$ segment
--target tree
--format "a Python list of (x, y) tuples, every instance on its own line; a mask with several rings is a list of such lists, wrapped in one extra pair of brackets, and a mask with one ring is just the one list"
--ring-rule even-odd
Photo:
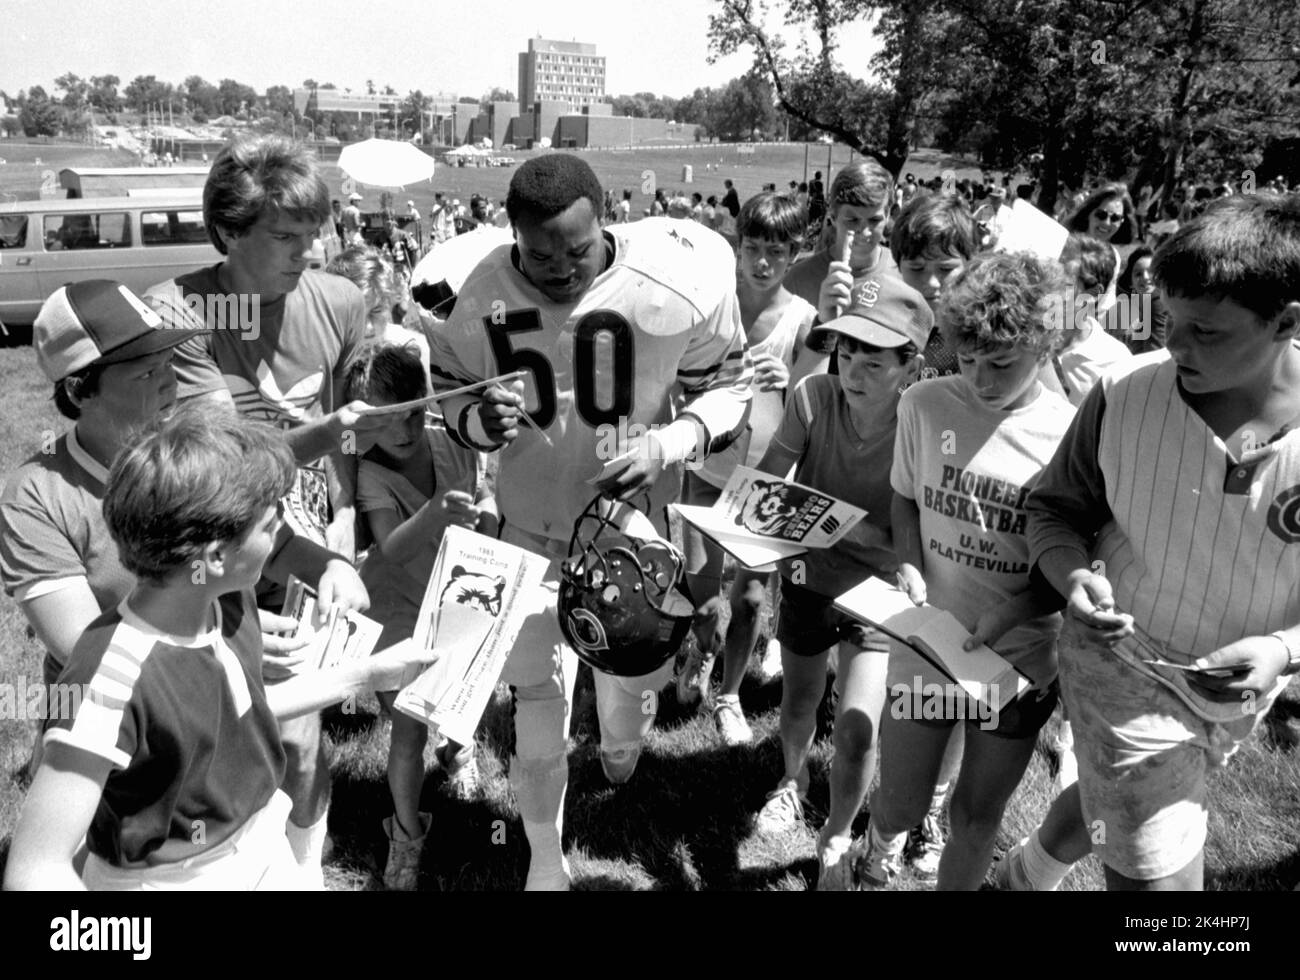
[(88, 104), (89, 100), (90, 86), (84, 79), (72, 72), (68, 72), (56, 79), (55, 84), (56, 89), (64, 93), (62, 100), (64, 106), (72, 110), (80, 110)]
[(191, 75), (185, 79), (183, 86), (190, 109), (196, 121), (202, 122), (221, 115), (218, 88), (198, 75)]
[(808, 126), (830, 133), (847, 145), (876, 158), (894, 174), (898, 174), (907, 157), (907, 133), (876, 129), (882, 107), (903, 119), (910, 115), (910, 107), (882, 106), (882, 100), (899, 98), (898, 94), (865, 85), (840, 67), (835, 57), (838, 27), (866, 16), (877, 5), (868, 0), (790, 0), (784, 12), (785, 25), (810, 32), (817, 40), (817, 50), (802, 42), (794, 55), (789, 55), (787, 42), (764, 27), (768, 9), (761, 0), (719, 0), (720, 10), (710, 16), (709, 37), (710, 61), (748, 48), (754, 52), (754, 70), (768, 81), (780, 106), (788, 115)]
[(174, 87), (169, 83), (160, 82), (153, 74), (145, 76), (138, 76), (124, 89), (125, 102), (135, 111), (142, 114), (148, 111), (156, 111), (159, 106), (174, 105), (180, 109)]
[(254, 106), (258, 96), (252, 87), (228, 78), (220, 81), (217, 87), (217, 103), (220, 114), (233, 116)]
[(416, 134), (423, 132), (423, 113), (427, 112), (432, 106), (432, 98), (417, 90), (408, 93), (399, 106), (398, 111), (399, 124), (404, 135), (407, 133)]
[(118, 92), (120, 77), (110, 74), (90, 77), (90, 90), (89, 97), (91, 105), (98, 110), (108, 113), (115, 113), (121, 110), (122, 104), (122, 99)]
[(486, 93), (482, 97), (482, 102), (514, 102), (518, 101), (516, 95), (508, 89), (499, 88), (494, 86)]
[(38, 85), (25, 92), (20, 91), (16, 100), (20, 108), (18, 116), (19, 124), (24, 134), (29, 137), (58, 135), (61, 119), (59, 108), (50, 98), (43, 88)]
[(264, 97), (264, 103), (267, 111), (285, 118), (292, 117), (294, 113), (294, 104), (292, 91), (288, 87), (281, 85), (268, 87)]
[(740, 78), (731, 80), (711, 102), (707, 122), (711, 134), (723, 140), (741, 140), (762, 139), (773, 134), (776, 127), (776, 116), (771, 87), (761, 75), (752, 72)]

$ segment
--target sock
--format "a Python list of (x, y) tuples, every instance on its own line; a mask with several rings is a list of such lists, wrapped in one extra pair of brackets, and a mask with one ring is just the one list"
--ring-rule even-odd
[(851, 834), (834, 836), (820, 841), (820, 848), (824, 855), (829, 861), (833, 861), (850, 848), (852, 840)]
[(322, 859), (325, 841), (327, 837), (327, 814), (314, 824), (308, 827), (299, 827), (290, 820), (286, 821), (286, 833), (295, 859), (311, 887), (324, 890)]
[(723, 694), (716, 697), (715, 703), (720, 704), (725, 702), (726, 703), (739, 704), (740, 700), (738, 695)]
[(560, 829), (557, 824), (540, 822), (524, 821), (524, 828), (530, 847), (529, 881), (546, 879), (556, 875), (562, 871), (568, 874), (568, 866), (563, 854)]
[(949, 781), (943, 783), (937, 784), (933, 792), (932, 799), (928, 813), (937, 817), (941, 813), (950, 785)]
[(1058, 861), (1047, 852), (1040, 839), (1040, 829), (1036, 828), (1022, 843), (1022, 860), (1025, 877), (1035, 891), (1056, 891), (1072, 865)]

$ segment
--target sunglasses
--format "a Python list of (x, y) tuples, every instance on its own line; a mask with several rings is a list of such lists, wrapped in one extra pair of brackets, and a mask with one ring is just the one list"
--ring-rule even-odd
[(1108, 212), (1095, 211), (1093, 215), (1094, 219), (1111, 223), (1119, 223), (1123, 221), (1124, 217), (1122, 213), (1117, 214)]

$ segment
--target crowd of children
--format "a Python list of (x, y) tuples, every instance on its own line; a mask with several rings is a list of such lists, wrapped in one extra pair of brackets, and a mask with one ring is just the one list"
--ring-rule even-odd
[[(736, 219), (736, 304), (753, 369), (748, 422), (741, 436), (684, 475), (683, 502), (711, 505), (738, 464), (804, 484), (862, 509), (867, 516), (833, 546), (781, 562), (776, 574), (737, 567), (725, 601), (723, 551), (688, 527), (683, 548), (697, 622), (676, 686), (683, 703), (708, 702), (721, 739), (733, 747), (753, 742), (739, 694), (769, 606), (781, 685), (781, 774), (754, 821), (755, 833), (784, 835), (803, 822), (818, 707), (835, 676), (830, 805), (817, 841), (818, 889), (885, 888), (907, 859), (941, 889), (976, 890), (986, 881), (1004, 811), (1054, 710), (1067, 709), (1060, 790), (1042, 824), (998, 864), (1002, 888), (1055, 889), (1072, 863), (1097, 853), (1111, 888), (1201, 888), (1208, 773), (1249, 736), (1300, 663), (1300, 527), (1294, 502), (1300, 491), (1300, 196), (1233, 195), (1121, 263), (1112, 238), (1085, 223), (1055, 257), (981, 251), (982, 231), (961, 195), (931, 193), (864, 160), (831, 181), (823, 239), (805, 244), (806, 200), (766, 191), (745, 202)], [(364, 664), (264, 684), (263, 631), (271, 654), (280, 623), (259, 616), (254, 589), (285, 549), (279, 507), (305, 454), (262, 423), (176, 401), (170, 353), (183, 340), (121, 286), (60, 290), (37, 323), (38, 355), (75, 427), (54, 464), (30, 462), (0, 498), (0, 571), (52, 653), (45, 673), (89, 692), (76, 713), (47, 723), (39, 764), (7, 859), (8, 888), (283, 888), (309, 883), (287, 841), (284, 749), (277, 724), (363, 691), (377, 691), (390, 719), (387, 888), (412, 891), (431, 823), (419, 808), (428, 728), (391, 709), (393, 692), (434, 657), (408, 642), (443, 531), (454, 525), (498, 535), (492, 455), (468, 448), (422, 406), (364, 421), (356, 409), (419, 400), (430, 390), (430, 345), (403, 325), (402, 299), (382, 255), (350, 248), (328, 270), (352, 279), (365, 297), (364, 338), (339, 366), (334, 412), (354, 425), (356, 547), (370, 614), (385, 627), (377, 655)], [(983, 724), (929, 660), (834, 606), (835, 598), (872, 575), (896, 583), (913, 602), (943, 608), (1026, 677), (1028, 687)], [(435, 751), (461, 795), (476, 791), (475, 747), (444, 742)], [(1132, 205), (1104, 192), (1080, 220), (1120, 225)], [(1142, 296), (1148, 316), (1117, 337), (1106, 309)], [(939, 717), (909, 712), (906, 690), (947, 690)], [(339, 556), (314, 546), (297, 563), (318, 579)], [(871, 819), (856, 841), (851, 826), (865, 802)], [(724, 676), (710, 695), (709, 674), (720, 651)], [(55, 621), (75, 597), (74, 630)], [(1098, 819), (1109, 829), (1100, 844), (1086, 830)]]

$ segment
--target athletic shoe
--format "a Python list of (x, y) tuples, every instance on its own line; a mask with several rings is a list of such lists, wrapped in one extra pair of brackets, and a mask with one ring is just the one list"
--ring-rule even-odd
[(393, 816), (383, 819), (382, 824), (389, 846), (383, 878), (385, 888), (390, 891), (415, 891), (418, 883), (420, 858), (431, 822), (431, 813), (420, 812), (422, 832), (418, 838), (400, 841), (395, 838), (396, 822)]
[(917, 877), (926, 881), (931, 881), (937, 878), (939, 862), (946, 841), (938, 819), (938, 813), (932, 812), (927, 814), (920, 825), (910, 831), (906, 853), (908, 862)]
[(994, 870), (995, 887), (999, 890), (1008, 891), (1030, 891), (1034, 890), (1026, 876), (1023, 860), (1023, 850), (1028, 838), (1024, 838), (1010, 849), (997, 864)]
[(568, 891), (571, 887), (571, 875), (570, 868), (567, 858), (562, 857), (560, 867), (546, 871), (535, 871), (531, 865), (525, 884), (524, 890), (529, 892), (542, 891)]
[(448, 788), (455, 798), (463, 801), (471, 799), (476, 795), (480, 785), (480, 774), (473, 744), (463, 746), (454, 755), (450, 751), (451, 742), (445, 741), (435, 751), (435, 758), (448, 774)]
[(729, 746), (736, 746), (750, 743), (753, 739), (753, 733), (746, 719), (738, 697), (731, 695), (723, 695), (716, 700), (713, 710), (714, 722), (725, 744)]
[(600, 753), (601, 764), (605, 775), (609, 782), (616, 785), (628, 782), (636, 769), (641, 751), (641, 744), (638, 743), (618, 749), (608, 750), (602, 747)]
[(693, 634), (688, 634), (688, 652), (686, 660), (682, 666), (677, 678), (677, 697), (680, 704), (690, 706), (700, 703), (708, 687), (715, 660), (714, 654), (701, 649), (698, 641)]
[(873, 890), (886, 888), (901, 870), (902, 860), (901, 848), (897, 851), (892, 853), (884, 847), (878, 845), (871, 837), (870, 825), (864, 837), (865, 844), (862, 853), (854, 865), (856, 879), (861, 890)]
[(782, 677), (783, 673), (781, 654), (781, 644), (774, 638), (768, 641), (766, 651), (759, 664), (759, 676), (764, 683), (770, 683)]
[(805, 818), (803, 801), (795, 785), (785, 784), (767, 795), (766, 801), (755, 820), (755, 831), (760, 834), (773, 835), (783, 834), (798, 826)]
[(825, 844), (818, 843), (818, 874), (815, 889), (822, 892), (856, 890), (856, 883), (854, 875), (854, 864), (860, 859), (862, 851), (862, 841), (853, 842), (850, 837), (834, 838)]

